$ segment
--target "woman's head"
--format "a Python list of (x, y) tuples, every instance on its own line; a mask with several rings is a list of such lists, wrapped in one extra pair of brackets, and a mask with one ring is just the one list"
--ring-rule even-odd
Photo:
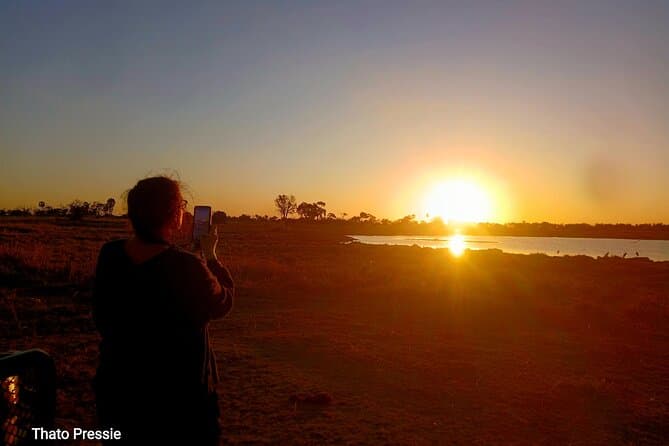
[(140, 180), (132, 189), (127, 192), (127, 205), (128, 215), (136, 235), (140, 239), (147, 242), (159, 242), (164, 240), (181, 227), (184, 208), (186, 203), (182, 196), (179, 182), (165, 176), (156, 176)]

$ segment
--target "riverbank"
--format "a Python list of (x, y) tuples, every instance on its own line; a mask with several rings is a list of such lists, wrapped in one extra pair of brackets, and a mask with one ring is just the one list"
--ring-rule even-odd
[(625, 258), (632, 257), (641, 258), (645, 257), (654, 261), (669, 261), (669, 241), (663, 240), (644, 240), (589, 238), (527, 237), (454, 235), (445, 237), (425, 236), (374, 236), (352, 235), (355, 242), (378, 245), (379, 244), (429, 247), (437, 249), (447, 248), (458, 254), (466, 249), (479, 250), (498, 249), (506, 253), (519, 254), (545, 254), (551, 256), (588, 256), (593, 258), (616, 257)]
[[(223, 225), (218, 257), (229, 266), (237, 284), (237, 301), (231, 317), (212, 323), (211, 330), (222, 376), (221, 399), (225, 444), (261, 443), (288, 444), (391, 443), (395, 444), (470, 443), (559, 444), (666, 444), (669, 438), (669, 264), (639, 259), (602, 259), (504, 254), (495, 250), (466, 252), (457, 258), (445, 251), (406, 246), (345, 245), (341, 236), (309, 230), (239, 230)], [(94, 411), (90, 380), (94, 372), (98, 339), (90, 319), (90, 285), (97, 252), (102, 242), (125, 235), (125, 223), (103, 226), (61, 226), (24, 223), (0, 230), (0, 349), (42, 347), (54, 355), (59, 375), (58, 424), (64, 428), (92, 428)]]

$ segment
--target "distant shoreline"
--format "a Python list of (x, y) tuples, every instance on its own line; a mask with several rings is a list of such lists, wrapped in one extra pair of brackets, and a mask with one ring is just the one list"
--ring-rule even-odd
[[(573, 235), (553, 235), (531, 234), (510, 234), (488, 233), (484, 234), (480, 233), (475, 233), (461, 232), (458, 234), (471, 237), (482, 236), (507, 237), (531, 237), (554, 238), (594, 239), (608, 239), (631, 240), (648, 240), (669, 241), (669, 236), (664, 235), (637, 237), (627, 234), (621, 234), (618, 236), (609, 234)], [(428, 235), (420, 234), (372, 233), (365, 233), (363, 234), (347, 235), (347, 237), (354, 237), (355, 235), (374, 236), (405, 237), (414, 237), (418, 236), (433, 237), (449, 237), (454, 234)], [(480, 243), (495, 243), (487, 241), (477, 241)]]

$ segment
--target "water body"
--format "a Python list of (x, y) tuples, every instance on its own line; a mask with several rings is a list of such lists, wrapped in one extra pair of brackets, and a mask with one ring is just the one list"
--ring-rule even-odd
[(522, 254), (543, 253), (551, 256), (574, 255), (585, 255), (595, 258), (599, 256), (607, 256), (645, 257), (657, 261), (669, 261), (669, 240), (644, 240), (622, 239), (584, 238), (492, 236), (470, 236), (466, 235), (448, 236), (380, 236), (350, 235), (360, 243), (388, 245), (417, 245), (423, 247), (454, 249), (458, 250), (465, 249), (479, 250), (486, 249), (499, 249), (504, 252)]

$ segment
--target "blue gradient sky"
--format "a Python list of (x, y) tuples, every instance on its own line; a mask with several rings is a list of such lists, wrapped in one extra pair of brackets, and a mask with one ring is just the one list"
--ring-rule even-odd
[(0, 3), (0, 207), (35, 206), (39, 199), (56, 206), (76, 198), (90, 201), (116, 197), (148, 174), (177, 171), (192, 193), (188, 201), (209, 204), (233, 214), (273, 213), (272, 198), (280, 193), (295, 194), (299, 202), (323, 200), (334, 213), (368, 211), (380, 217), (396, 218), (425, 211), (419, 206), (433, 183), (457, 175), (475, 177), (495, 197), (497, 221), (611, 222), (669, 222), (669, 2), (312, 2), (62, 2), (4, 1)]

